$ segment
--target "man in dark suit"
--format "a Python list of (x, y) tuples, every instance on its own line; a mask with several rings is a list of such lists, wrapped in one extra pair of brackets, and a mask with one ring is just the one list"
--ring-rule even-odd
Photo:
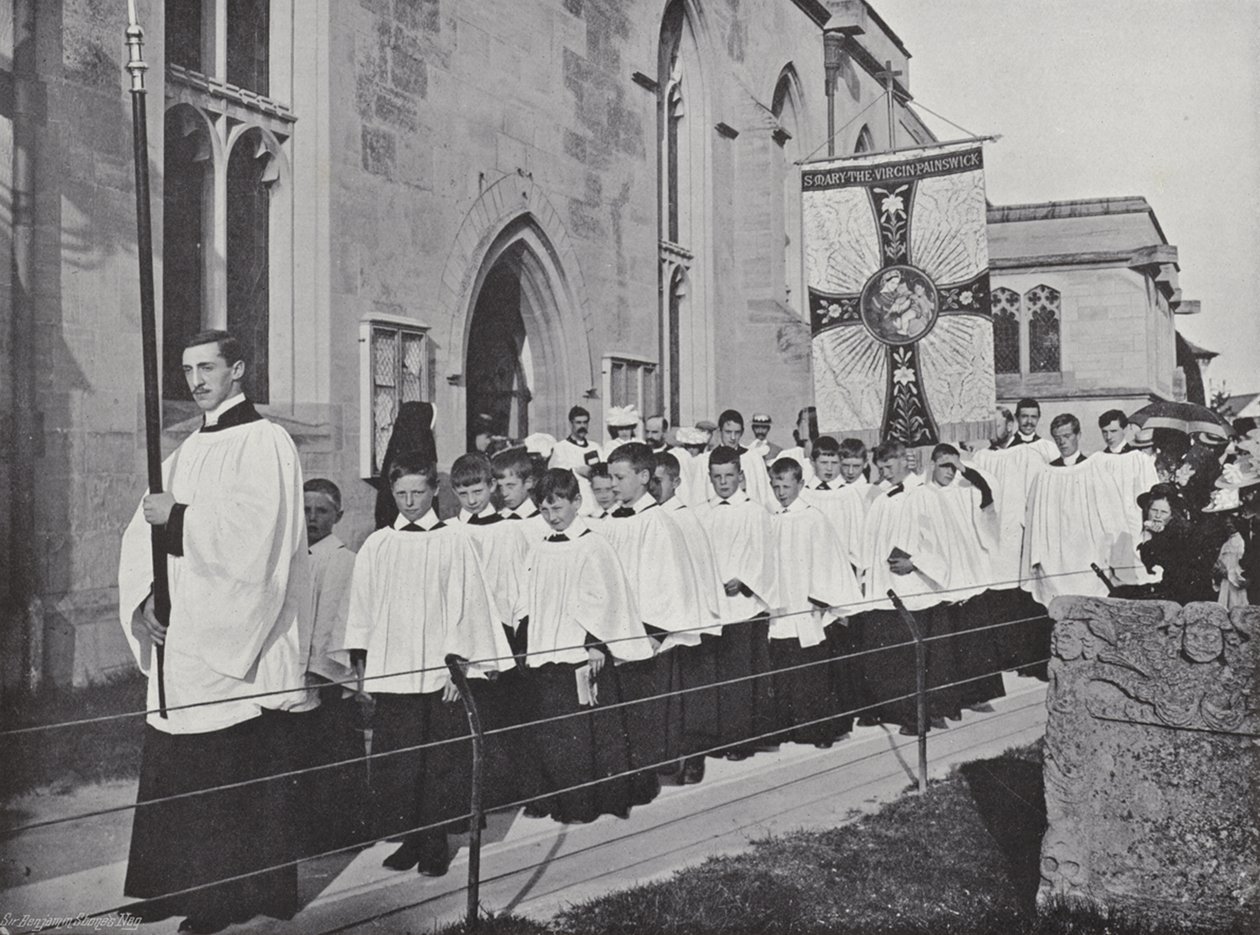
[(1015, 414), (1017, 426), (1017, 431), (1011, 435), (1005, 446), (1007, 448), (1022, 444), (1029, 444), (1041, 438), (1036, 433), (1041, 414), (1040, 405), (1035, 399), (1023, 398), (1017, 404)]
[(1134, 450), (1133, 446), (1126, 441), (1126, 432), (1128, 421), (1124, 413), (1118, 409), (1111, 409), (1103, 413), (1097, 420), (1104, 444), (1103, 452), (1109, 454), (1121, 454)]
[(1051, 423), (1051, 436), (1060, 453), (1060, 457), (1049, 463), (1053, 467), (1061, 467), (1074, 465), (1085, 459), (1086, 455), (1079, 451), (1080, 423), (1076, 416), (1069, 413), (1064, 413), (1055, 417)]

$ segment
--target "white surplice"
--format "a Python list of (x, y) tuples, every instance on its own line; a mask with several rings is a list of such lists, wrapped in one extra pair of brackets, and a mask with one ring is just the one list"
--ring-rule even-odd
[(660, 648), (665, 651), (675, 645), (699, 645), (702, 632), (708, 632), (713, 623), (699, 597), (691, 562), (681, 528), (669, 518), (649, 494), (645, 493), (631, 506), (634, 516), (611, 517), (592, 526), (594, 531), (608, 539), (624, 568), (644, 624), (668, 632)]
[[(350, 588), (356, 555), (334, 534), (330, 534), (310, 547), (310, 595), (308, 606), (312, 621), (311, 641), (306, 672), (334, 682), (344, 682), (353, 678), (353, 671), (341, 661), (337, 651), (342, 644), (349, 605)], [(305, 702), (292, 710), (311, 710), (319, 705), (319, 680), (308, 678), (308, 696)]]
[(1090, 567), (1091, 563), (1106, 571), (1114, 567), (1132, 576), (1136, 543), (1140, 540), (1141, 514), (1133, 491), (1147, 489), (1158, 481), (1151, 460), (1137, 451), (1120, 455), (1089, 458), (1070, 466), (1048, 469), (1039, 475), (1029, 497), (1022, 562), (1027, 580), (1024, 585), (1043, 606), (1059, 595), (1105, 596), (1109, 590)]
[[(949, 598), (941, 593), (947, 586), (947, 569), (944, 557), (935, 551), (936, 543), (930, 535), (923, 505), (917, 502), (922, 494), (923, 478), (911, 472), (899, 485), (891, 485), (873, 497), (867, 517), (864, 535), (863, 562), (865, 569), (866, 599), (863, 606), (869, 609), (894, 609), (886, 594), (890, 589), (896, 592), (909, 610), (926, 609)], [(907, 575), (893, 574), (887, 561), (894, 548), (909, 555), (916, 569)]]
[[(772, 620), (769, 632), (770, 639), (797, 639), (801, 647), (806, 648), (822, 643), (825, 638), (824, 628), (829, 623), (846, 615), (846, 606), (860, 602), (862, 594), (854, 571), (832, 526), (821, 511), (799, 496), (795, 501), (772, 517), (773, 551), (776, 563), (777, 612), (784, 615)], [(835, 610), (825, 611), (814, 603), (820, 602)]]
[[(744, 489), (749, 498), (769, 512), (776, 510), (778, 506), (770, 484), (768, 468), (764, 460), (756, 452), (741, 447), (740, 452), (740, 468), (744, 477)], [(707, 451), (697, 458), (697, 472), (703, 480), (706, 500), (711, 503), (720, 499), (714, 490), (709, 479), (709, 462), (711, 451)]]
[(862, 566), (863, 531), (873, 489), (865, 476), (859, 476), (852, 484), (846, 484), (841, 477), (827, 483), (827, 489), (821, 489), (822, 482), (816, 476), (807, 482), (799, 497), (819, 510), (831, 523), (846, 557), (854, 567)]
[(711, 620), (721, 621), (721, 610), (722, 584), (718, 574), (712, 545), (706, 530), (700, 521), (698, 509), (686, 506), (676, 495), (659, 505), (682, 531), (686, 548), (691, 561), (699, 601)]
[(761, 505), (755, 502), (743, 491), (738, 491), (728, 499), (717, 499), (698, 509), (700, 522), (708, 533), (713, 549), (718, 576), (722, 583), (738, 578), (751, 593), (728, 596), (723, 589), (720, 599), (721, 618), (724, 623), (746, 620), (771, 610), (779, 604), (775, 583), (775, 561), (771, 552), (772, 544), (771, 516)]
[(366, 649), (366, 692), (411, 694), (441, 691), (450, 681), (444, 658), (452, 652), (474, 663), (467, 672), (470, 677), (484, 677), (488, 672), (509, 669), (515, 664), (502, 627), (495, 620), (485, 581), (473, 542), (461, 529), (440, 523), (432, 509), (415, 524), (428, 531), (416, 532), (403, 530), (408, 521), (400, 514), (394, 525), (375, 531), (364, 543), (356, 559), (342, 659), (348, 663), (350, 650)]
[(991, 478), (999, 520), (999, 544), (992, 558), (991, 567), (994, 583), (991, 589), (998, 590), (1020, 587), (1022, 573), (1021, 560), (1028, 500), (1035, 480), (1057, 456), (1057, 448), (1049, 440), (1039, 439), (1033, 442), (999, 449), (988, 449), (969, 454), (969, 461)]
[[(183, 555), (167, 557), (172, 608), (164, 658), (166, 698), (169, 707), (201, 702), (217, 703), (148, 717), (148, 724), (167, 733), (198, 733), (221, 729), (257, 716), (262, 708), (286, 709), (302, 703), (305, 668), (310, 645), (309, 576), (301, 470), (296, 448), (285, 429), (263, 418), (222, 428), (208, 418), (206, 428), (189, 436), (163, 464), (164, 488), (185, 506), (181, 543)], [(148, 708), (158, 708), (158, 690), (152, 642), (137, 625), (139, 609), (153, 586), (150, 529), (139, 507), (123, 535), (119, 568), (119, 607), (123, 630), (141, 669), (149, 675)], [(292, 688), (299, 690), (259, 699), (231, 700), (238, 696)], [(240, 396), (226, 402), (213, 416), (226, 415), (238, 405), (250, 405)]]
[(628, 661), (644, 659), (653, 656), (653, 644), (643, 627), (642, 619), (624, 569), (608, 539), (594, 533), (580, 517), (561, 533), (567, 541), (554, 541), (554, 532), (532, 549), (525, 569), (516, 614), (517, 618), (529, 617), (529, 652), (525, 663), (532, 668), (549, 663), (584, 664), (589, 657), (584, 645), (588, 633), (604, 644), (614, 659)]
[[(982, 495), (981, 490), (959, 471), (948, 485), (942, 487), (929, 478), (921, 487), (918, 499), (925, 515), (924, 530), (930, 542), (928, 550), (944, 559), (946, 600), (959, 603), (985, 591), (994, 580), (993, 559), (999, 544), (1000, 520), (995, 501), (981, 509)], [(993, 482), (974, 467), (968, 467), (979, 475), (993, 489)]]
[[(501, 518), (496, 522), (485, 524), (474, 524), (469, 521), (474, 518), (462, 508), (451, 521), (472, 540), (481, 564), (492, 606), (492, 616), (498, 622), (516, 629), (517, 621), (513, 616), (519, 585), (519, 577), (529, 551), (527, 536), (535, 532), (535, 525), (528, 520), (512, 521)], [(483, 519), (498, 516), (488, 504), (476, 518)]]

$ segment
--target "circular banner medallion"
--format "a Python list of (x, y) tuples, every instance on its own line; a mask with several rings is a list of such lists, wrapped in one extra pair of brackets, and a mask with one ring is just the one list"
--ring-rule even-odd
[(891, 345), (906, 345), (919, 340), (931, 331), (937, 320), (939, 310), (937, 288), (932, 279), (922, 269), (906, 264), (885, 267), (869, 278), (863, 288), (860, 299), (861, 318), (868, 332), (880, 342)]

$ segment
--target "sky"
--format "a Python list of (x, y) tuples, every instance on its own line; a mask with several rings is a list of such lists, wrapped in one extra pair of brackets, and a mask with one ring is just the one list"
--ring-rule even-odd
[[(1002, 204), (1140, 194), (1150, 203), (1169, 242), (1178, 247), (1182, 298), (1202, 301), (1200, 315), (1176, 317), (1177, 329), (1191, 341), (1220, 353), (1207, 372), (1214, 388), (1224, 383), (1230, 393), (1260, 391), (1260, 0), (869, 0), (910, 51), (910, 92), (923, 105), (977, 134), (1002, 134), (1002, 139), (986, 148), (986, 181), (989, 201)], [(939, 139), (954, 139), (963, 134), (920, 111)]]

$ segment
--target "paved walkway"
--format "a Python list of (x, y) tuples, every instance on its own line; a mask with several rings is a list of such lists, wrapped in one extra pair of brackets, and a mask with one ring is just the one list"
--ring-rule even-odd
[[(709, 760), (704, 783), (666, 788), (653, 804), (635, 809), (628, 820), (606, 817), (587, 825), (564, 826), (515, 813), (493, 814), (483, 835), (481, 906), (488, 911), (546, 918), (575, 902), (665, 876), (711, 856), (739, 852), (759, 838), (800, 828), (840, 825), (903, 794), (914, 782), (916, 739), (871, 726), (827, 751), (790, 744), (743, 762)], [(380, 844), (356, 855), (305, 862), (301, 867), (302, 911), (290, 922), (261, 919), (227, 930), (272, 935), (311, 935), (332, 932), (422, 932), (462, 917), (466, 903), (467, 849), (462, 846), (446, 877), (433, 879), (383, 869), (380, 862), (396, 845)], [(59, 826), (0, 844), (0, 922), (15, 934), (24, 929), (15, 917), (71, 917), (120, 905), (130, 814), (124, 812), (95, 820), (90, 827)], [(960, 724), (929, 734), (929, 774), (938, 778), (958, 763), (993, 755), (1040, 737), (1045, 727), (1044, 684), (1006, 675), (1007, 696), (995, 702), (992, 714), (968, 713)], [(110, 783), (46, 801), (31, 797), (16, 804), (25, 814), (6, 813), (5, 824), (43, 819), (52, 815), (134, 802), (134, 783)], [(138, 927), (140, 933), (174, 932), (178, 919)], [(71, 925), (58, 932), (90, 931), (89, 927)]]

